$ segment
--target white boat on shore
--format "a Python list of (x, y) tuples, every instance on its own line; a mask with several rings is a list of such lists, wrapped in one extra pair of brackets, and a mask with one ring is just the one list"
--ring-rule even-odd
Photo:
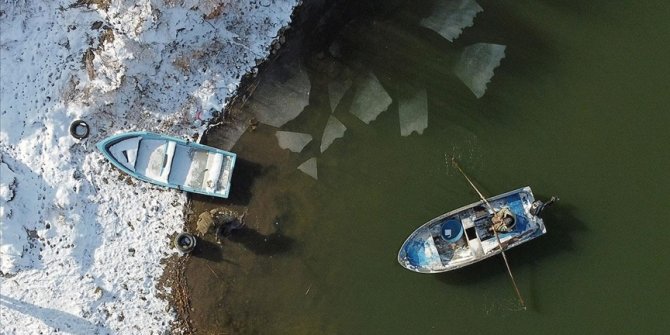
[(128, 132), (109, 137), (96, 144), (98, 148), (108, 160), (121, 170), (138, 179), (158, 185), (190, 192), (225, 198), (229, 196), (232, 174), (236, 159), (236, 155), (226, 151), (174, 137), (145, 132)]

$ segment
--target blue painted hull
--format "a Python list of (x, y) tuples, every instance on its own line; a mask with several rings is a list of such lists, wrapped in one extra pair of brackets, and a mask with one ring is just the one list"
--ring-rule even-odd
[[(227, 198), (229, 194), (232, 174), (236, 159), (236, 154), (226, 151), (174, 137), (147, 132), (129, 132), (111, 136), (97, 143), (96, 146), (111, 163), (124, 172), (140, 180), (161, 186), (216, 197)], [(137, 167), (143, 163), (147, 166), (143, 168)], [(219, 171), (216, 175), (211, 171)], [(209, 176), (213, 180), (206, 180)], [(146, 144), (151, 143), (153, 148)], [(158, 167), (157, 163), (163, 164)]]
[(457, 269), (478, 262), (501, 252), (500, 245), (490, 229), (493, 214), (504, 209), (508, 211), (513, 218), (514, 226), (508, 232), (498, 233), (503, 248), (508, 249), (529, 241), (546, 233), (546, 228), (541, 218), (531, 213), (530, 209), (535, 200), (530, 187), (525, 187), (487, 199), (495, 211), (492, 211), (481, 201), (468, 205), (444, 214), (426, 223), (414, 231), (404, 243), (398, 254), (398, 262), (404, 267), (412, 271), (423, 273), (437, 273)]

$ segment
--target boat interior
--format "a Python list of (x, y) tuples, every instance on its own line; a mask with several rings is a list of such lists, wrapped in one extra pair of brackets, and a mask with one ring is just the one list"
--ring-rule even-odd
[[(480, 257), (500, 247), (491, 228), (493, 213), (482, 205), (476, 205), (452, 216), (448, 216), (431, 223), (427, 228), (444, 265), (452, 264), (460, 260), (465, 261), (473, 256)], [(510, 231), (504, 232), (498, 232), (501, 243), (508, 243), (528, 230), (534, 230), (538, 228), (537, 224), (529, 221), (524, 206), (524, 202), (529, 206), (532, 201), (525, 199), (526, 194), (514, 194), (492, 203), (493, 209), (499, 210), (504, 207), (509, 208), (514, 217), (509, 220)], [(448, 222), (459, 222), (464, 233), (456, 240), (446, 239), (443, 231)]]
[(144, 139), (138, 136), (123, 140), (110, 146), (109, 150), (112, 156), (121, 164), (137, 174), (165, 184), (209, 192), (223, 194), (227, 193), (233, 161), (232, 157), (220, 153), (203, 150), (180, 144), (174, 141), (155, 139)]

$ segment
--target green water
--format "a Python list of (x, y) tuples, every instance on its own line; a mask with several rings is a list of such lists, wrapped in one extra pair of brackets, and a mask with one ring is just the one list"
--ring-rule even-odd
[[(223, 260), (205, 261), (221, 278), (213, 280), (209, 269), (194, 266), (200, 286), (193, 284), (195, 297), (203, 297), (194, 314), (202, 329), (234, 329), (242, 333), (281, 334), (423, 334), (538, 333), (562, 334), (603, 333), (661, 334), (668, 327), (670, 262), (667, 249), (670, 239), (669, 180), (670, 152), (670, 90), (670, 6), (664, 1), (478, 1), (484, 10), (453, 44), (416, 24), (429, 7), (417, 4), (381, 11), (342, 30), (344, 65), (374, 71), (395, 102), (368, 126), (347, 112), (353, 96), (347, 93), (334, 114), (349, 130), (322, 155), (318, 149), (320, 136), (330, 111), (323, 64), (330, 60), (306, 55), (312, 87), (310, 104), (300, 116), (281, 129), (311, 133), (316, 140), (299, 155), (277, 148), (273, 128), (263, 126), (245, 134), (234, 149), (242, 159), (256, 163), (250, 201), (236, 205), (249, 208), (249, 225), (260, 238), (223, 242)], [(478, 199), (460, 175), (445, 164), (445, 155), (458, 155), (464, 168), (485, 194), (492, 195), (529, 185), (541, 199), (556, 194), (562, 200), (546, 212), (547, 235), (508, 252), (508, 259), (529, 310), (520, 311), (502, 259), (495, 258), (458, 271), (435, 275), (414, 274), (396, 263), (397, 251), (407, 236), (425, 221)], [(506, 54), (483, 98), (478, 99), (451, 74), (455, 58), (463, 47), (480, 41), (507, 45)], [(400, 137), (397, 97), (414, 87), (428, 90), (429, 125), (421, 136)], [(294, 168), (313, 155), (317, 157), (319, 178), (316, 182)], [(276, 225), (280, 227), (281, 242), (269, 237)], [(270, 243), (268, 251), (252, 243)]]

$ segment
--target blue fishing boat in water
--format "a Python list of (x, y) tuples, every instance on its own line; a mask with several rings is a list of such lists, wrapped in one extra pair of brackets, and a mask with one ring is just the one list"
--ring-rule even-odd
[(533, 239), (546, 233), (546, 228), (542, 219), (539, 215), (543, 208), (555, 200), (555, 197), (546, 203), (536, 201), (530, 187), (524, 187), (503, 194), (456, 209), (431, 220), (415, 230), (403, 244), (398, 254), (398, 261), (404, 268), (421, 273), (436, 273), (449, 271), (475, 263)]
[(138, 179), (161, 186), (218, 197), (227, 198), (230, 191), (232, 174), (237, 155), (223, 150), (173, 137), (147, 132), (129, 132), (111, 136), (97, 143), (97, 147), (110, 162), (126, 173)]

